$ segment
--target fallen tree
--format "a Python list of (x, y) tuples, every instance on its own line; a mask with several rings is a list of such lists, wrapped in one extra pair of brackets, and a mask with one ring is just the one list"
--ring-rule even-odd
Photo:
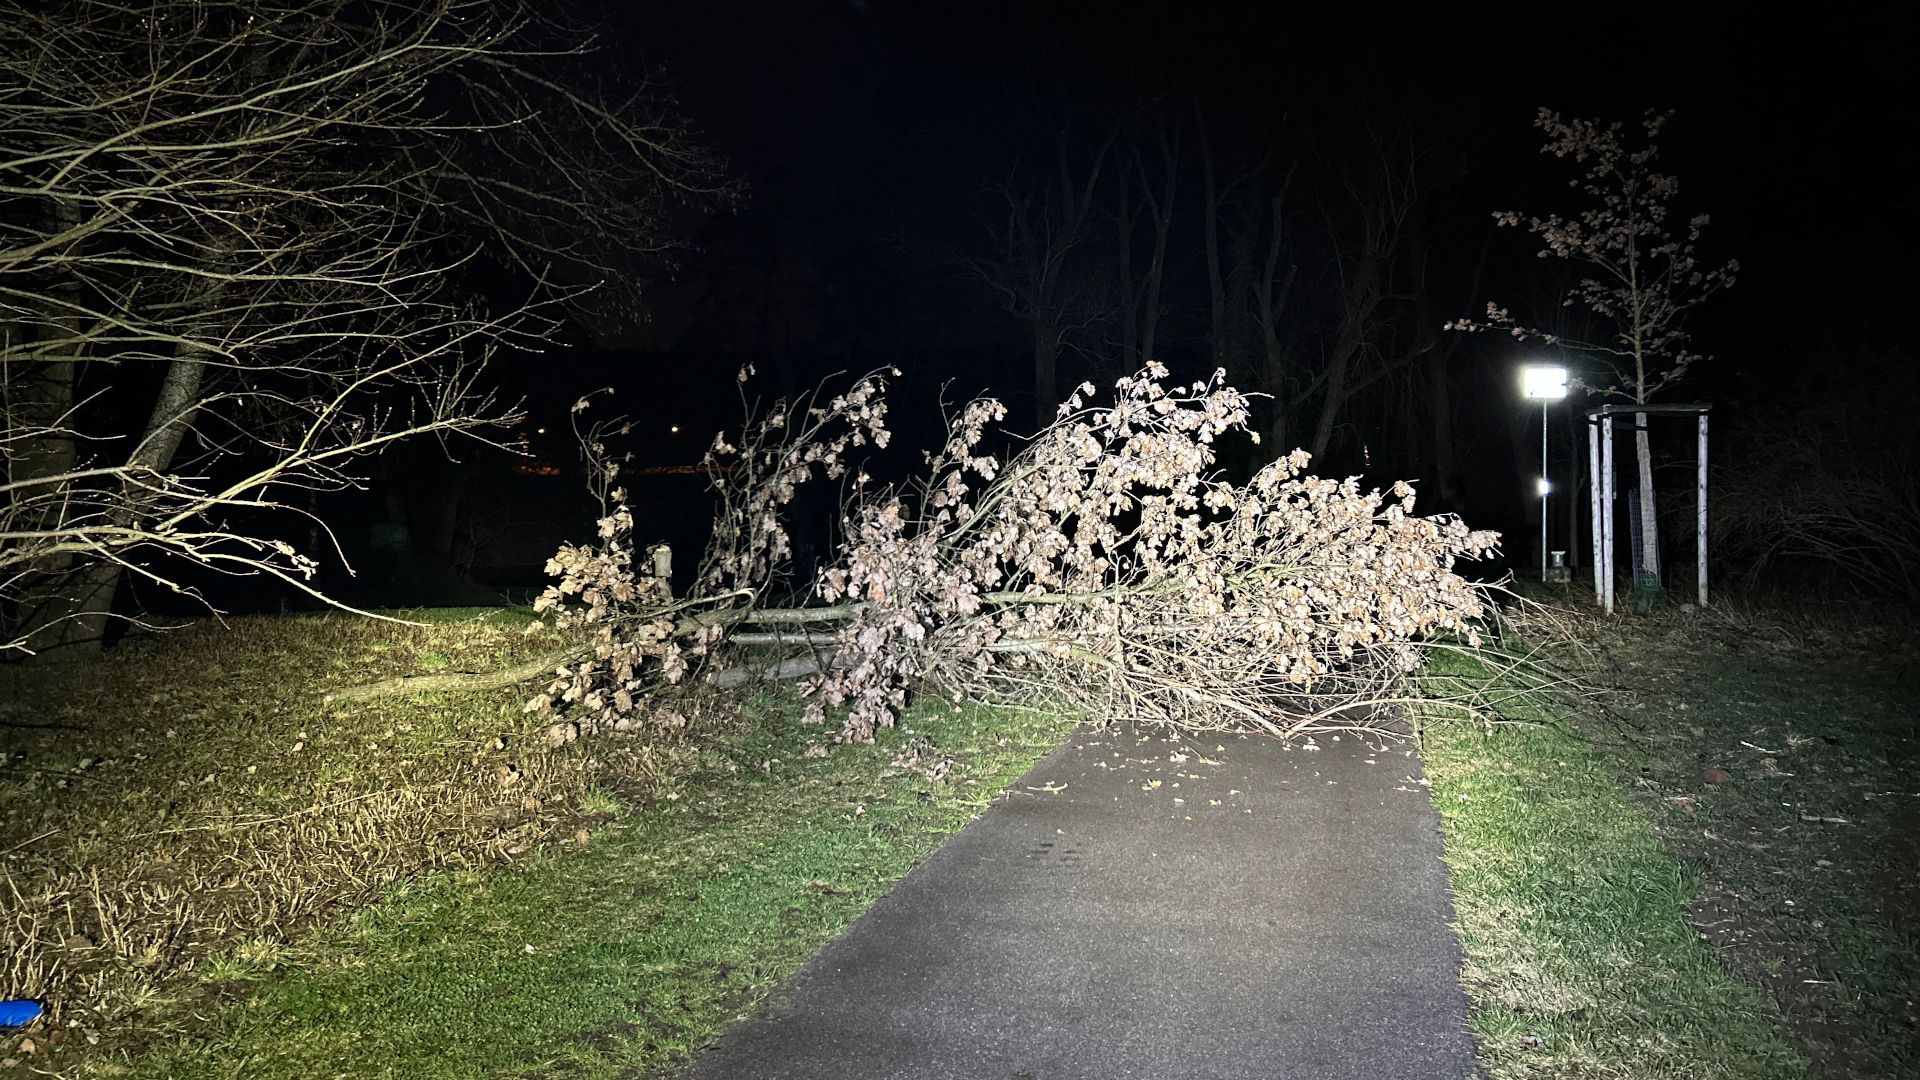
[[(621, 422), (598, 423), (580, 432), (602, 507), (594, 543), (563, 546), (547, 567), (558, 579), (534, 607), (579, 640), (536, 671), (547, 679), (526, 709), (587, 728), (635, 724), (653, 690), (698, 676), (728, 685), (763, 677), (809, 677), (809, 722), (840, 721), (842, 739), (863, 741), (893, 722), (917, 686), (960, 700), (1016, 701), (1063, 694), (1093, 715), (1200, 729), (1237, 727), (1279, 733), (1365, 722), (1363, 706), (1397, 698), (1397, 680), (1420, 665), (1419, 642), (1450, 631), (1477, 645), (1483, 598), (1453, 565), (1492, 552), (1498, 539), (1450, 517), (1415, 517), (1412, 487), (1400, 482), (1385, 492), (1306, 474), (1307, 454), (1298, 450), (1236, 484), (1216, 468), (1218, 439), (1248, 429), (1248, 398), (1214, 377), (1170, 388), (1159, 364), (1115, 383), (1110, 403), (1090, 404), (1095, 387), (1080, 386), (1049, 425), (1003, 458), (982, 448), (1007, 409), (994, 399), (975, 400), (951, 415), (944, 442), (912, 483), (876, 485), (852, 456), (888, 444), (885, 372), (858, 379), (845, 394), (780, 403), (750, 419), (737, 443), (717, 438), (708, 456), (720, 502), (715, 531), (691, 596), (673, 596), (666, 550), (638, 550), (615, 451)], [(763, 601), (786, 570), (790, 545), (784, 511), (807, 482), (847, 480), (838, 557), (810, 586), (817, 605), (770, 608)], [(481, 676), (468, 685), (500, 685), (500, 675)]]

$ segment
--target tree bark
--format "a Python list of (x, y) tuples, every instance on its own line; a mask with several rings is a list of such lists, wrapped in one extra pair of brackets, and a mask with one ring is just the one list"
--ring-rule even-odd
[(1051, 421), (1054, 409), (1061, 400), (1058, 390), (1058, 365), (1059, 345), (1057, 332), (1048, 320), (1036, 318), (1033, 323), (1034, 353), (1034, 387), (1036, 424), (1042, 426)]
[(1653, 486), (1653, 474), (1647, 416), (1636, 413), (1634, 434), (1639, 488), (1639, 510), (1641, 517), (1641, 558), (1644, 574), (1635, 577), (1634, 593), (1642, 604), (1657, 603), (1662, 587), (1659, 553), (1657, 502)]
[(1379, 299), (1377, 279), (1380, 267), (1378, 253), (1370, 249), (1363, 256), (1355, 269), (1344, 305), (1342, 325), (1329, 358), (1329, 365), (1323, 377), (1321, 406), (1309, 450), (1316, 462), (1323, 459), (1350, 395), (1349, 384), (1354, 363), (1366, 344), (1366, 328)]
[[(188, 353), (172, 360), (150, 412), (143, 436), (126, 462), (138, 471), (165, 472), (172, 464), (198, 404), (205, 373), (205, 363)], [(102, 645), (124, 568), (119, 561), (104, 559), (84, 565), (73, 576), (65, 601), (67, 617), (51, 642), (57, 645)], [(137, 492), (129, 491), (124, 498), (130, 502), (139, 498)]]
[(1260, 368), (1256, 385), (1271, 397), (1269, 405), (1272, 411), (1265, 431), (1266, 455), (1271, 460), (1290, 452), (1288, 377), (1286, 357), (1280, 329), (1280, 319), (1288, 304), (1299, 265), (1288, 260), (1283, 278), (1280, 273), (1285, 237), (1283, 212), (1286, 191), (1292, 180), (1290, 175), (1268, 202), (1267, 213), (1270, 220), (1268, 242), (1258, 287), (1257, 312), (1261, 341)]
[(1203, 241), (1209, 289), (1209, 313), (1212, 353), (1216, 366), (1224, 366), (1226, 339), (1226, 293), (1220, 254), (1218, 216), (1220, 196), (1215, 166), (1203, 119), (1196, 104), (1196, 129), (1201, 151), (1203, 194)]

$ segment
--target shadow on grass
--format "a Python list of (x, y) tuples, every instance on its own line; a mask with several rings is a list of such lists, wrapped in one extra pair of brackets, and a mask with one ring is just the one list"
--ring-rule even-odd
[[(1808, 1075), (1808, 1063), (1781, 1040), (1771, 1004), (1733, 975), (1683, 917), (1701, 881), (1663, 846), (1647, 815), (1617, 783), (1613, 771), (1570, 727), (1566, 709), (1538, 694), (1502, 706), (1503, 722), (1488, 726), (1456, 721), (1427, 724), (1422, 732), (1422, 754), (1443, 821), (1465, 963), (1464, 977), (1483, 1066), (1492, 1078), (1796, 1078)], [(1429, 691), (1453, 694), (1483, 688), (1493, 670), (1468, 656), (1440, 652), (1424, 677)]]

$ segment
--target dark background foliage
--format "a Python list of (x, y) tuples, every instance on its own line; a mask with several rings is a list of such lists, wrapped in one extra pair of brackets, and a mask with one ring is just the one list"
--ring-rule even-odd
[[(1367, 355), (1380, 371), (1337, 410), (1319, 470), (1422, 482), (1423, 503), (1508, 532), (1515, 564), (1533, 560), (1538, 415), (1518, 396), (1515, 368), (1552, 350), (1489, 334), (1450, 343), (1437, 326), (1495, 301), (1548, 318), (1565, 283), (1522, 230), (1494, 230), (1493, 210), (1544, 212), (1568, 207), (1567, 166), (1540, 154), (1534, 109), (1633, 122), (1648, 108), (1675, 109), (1661, 161), (1682, 180), (1681, 208), (1713, 214), (1704, 256), (1742, 261), (1739, 285), (1703, 308), (1691, 328), (1707, 359), (1670, 399), (1714, 402), (1727, 511), (1721, 544), (1739, 572), (1781, 566), (1780, 551), (1753, 534), (1779, 515), (1751, 499), (1795, 490), (1778, 482), (1781, 440), (1795, 440), (1794, 477), (1814, 489), (1830, 474), (1877, 481), (1911, 455), (1911, 381), (1883, 378), (1908, 363), (1916, 214), (1913, 143), (1905, 134), (1914, 20), (1894, 7), (1831, 7), (1793, 17), (1692, 6), (1575, 11), (1311, 6), (1053, 5), (856, 3), (602, 6), (612, 63), (662, 68), (680, 101), (750, 188), (744, 208), (695, 223), (696, 251), (677, 272), (645, 283), (640, 317), (583, 320), (567, 352), (504, 362), (497, 377), (530, 404), (525, 460), (485, 454), (454, 464), (424, 446), (393, 456), (366, 496), (335, 509), (361, 574), (338, 585), (381, 601), (431, 600), (532, 585), (553, 542), (583, 532), (585, 507), (565, 408), (583, 391), (608, 384), (634, 418), (640, 531), (697, 549), (705, 525), (699, 479), (682, 471), (739, 412), (732, 374), (753, 362), (752, 395), (790, 394), (831, 373), (895, 364), (908, 447), (945, 402), (987, 390), (1034, 414), (1033, 335), (979, 268), (1007, 223), (1009, 185), (1031, 210), (1065, 158), (1077, 178), (1104, 159), (1091, 235), (1065, 270), (1090, 315), (1060, 359), (1060, 387), (1127, 366), (1113, 311), (1118, 161), (1140, 151), (1132, 192), (1174, 176), (1156, 353), (1180, 374), (1208, 371), (1223, 359), (1209, 316), (1201, 123), (1220, 183), (1248, 174), (1240, 193), (1287, 178), (1285, 263), (1297, 271), (1281, 321), (1296, 409), (1290, 441), (1308, 443), (1322, 404), (1312, 389), (1336, 343), (1380, 144), (1418, 155), (1419, 171)], [(1568, 476), (1571, 406), (1556, 414), (1552, 469)], [(1131, 272), (1143, 276), (1154, 237), (1146, 214), (1133, 231)], [(1682, 436), (1657, 447), (1676, 476), (1691, 468), (1692, 441)], [(1249, 212), (1234, 196), (1221, 202), (1223, 250)], [(1859, 424), (1873, 437), (1809, 440), (1806, 431)], [(1158, 157), (1172, 123), (1181, 125), (1171, 175)], [(1684, 527), (1666, 537), (1677, 561), (1691, 562)], [(1552, 546), (1579, 549), (1558, 509)]]

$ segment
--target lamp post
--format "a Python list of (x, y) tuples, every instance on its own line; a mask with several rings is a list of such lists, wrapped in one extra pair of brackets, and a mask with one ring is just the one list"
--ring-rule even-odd
[(1564, 399), (1568, 391), (1568, 372), (1566, 367), (1534, 364), (1522, 368), (1522, 386), (1525, 397), (1541, 401), (1541, 452), (1538, 490), (1541, 501), (1541, 540), (1540, 553), (1542, 581), (1546, 581), (1548, 562), (1548, 500), (1551, 486), (1548, 474), (1548, 408), (1551, 402)]

